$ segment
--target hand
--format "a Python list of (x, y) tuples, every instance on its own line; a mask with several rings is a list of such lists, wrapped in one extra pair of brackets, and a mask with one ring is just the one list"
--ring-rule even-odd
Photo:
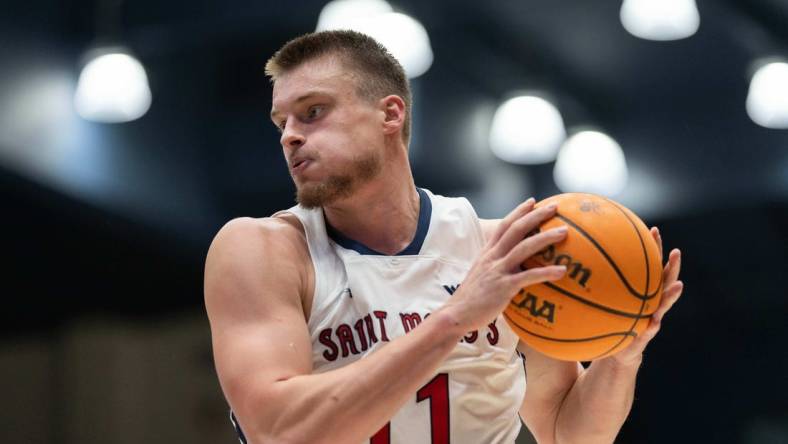
[[(678, 280), (681, 264), (681, 252), (677, 249), (673, 249), (664, 268), (662, 277), (663, 291), (660, 304), (652, 316), (647, 328), (639, 335), (623, 350), (608, 358), (614, 360), (617, 364), (628, 365), (634, 365), (639, 364), (642, 358), (642, 353), (648, 343), (653, 339), (660, 329), (662, 319), (679, 298), (683, 290), (683, 282)], [(651, 233), (659, 247), (660, 253), (662, 256), (662, 240), (659, 231), (656, 227), (651, 227)]]
[(490, 238), (460, 286), (442, 309), (446, 311), (462, 333), (483, 328), (503, 311), (520, 288), (538, 283), (560, 279), (566, 272), (566, 266), (552, 266), (536, 267), (523, 270), (520, 265), (527, 259), (550, 245), (565, 239), (567, 231), (565, 226), (552, 229), (529, 235), (544, 221), (554, 216), (556, 209), (555, 204), (534, 209), (535, 200), (531, 198), (517, 207), (500, 222), (495, 232)]

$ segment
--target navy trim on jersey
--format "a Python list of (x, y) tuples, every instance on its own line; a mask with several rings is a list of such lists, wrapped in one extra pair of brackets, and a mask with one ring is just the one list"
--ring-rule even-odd
[(230, 414), (230, 419), (233, 426), (238, 436), (239, 440), (241, 444), (247, 444), (247, 441), (244, 433), (241, 428), (239, 423), (238, 423), (233, 411), (231, 409)]
[[(410, 244), (396, 255), (418, 255), (425, 239), (431, 219), (432, 207), (430, 199), (425, 191), (417, 187), (417, 191), (420, 197), (420, 206), (416, 232), (414, 238)], [(386, 255), (368, 247), (359, 242), (344, 236), (335, 229), (326, 220), (326, 230), (329, 237), (335, 242), (344, 248), (353, 250), (363, 255), (375, 255), (384, 256)]]

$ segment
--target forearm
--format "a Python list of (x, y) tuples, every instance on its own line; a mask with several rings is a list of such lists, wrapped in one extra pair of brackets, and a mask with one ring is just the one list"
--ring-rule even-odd
[(621, 365), (611, 358), (606, 358), (594, 362), (581, 374), (568, 393), (562, 404), (557, 416), (555, 434), (557, 444), (592, 443), (608, 444), (613, 442), (629, 413), (633, 402), (636, 376), (641, 361), (628, 365)]
[(361, 442), (379, 430), (400, 408), (404, 403), (415, 397), (415, 392), (430, 378), (456, 345), (463, 333), (443, 311), (439, 310), (409, 333), (392, 341), (379, 350), (349, 365), (325, 373), (296, 376), (276, 383), (261, 402), (269, 403), (273, 400), (277, 404), (271, 417), (261, 419), (268, 422), (267, 431), (260, 436), (274, 438), (279, 442)]

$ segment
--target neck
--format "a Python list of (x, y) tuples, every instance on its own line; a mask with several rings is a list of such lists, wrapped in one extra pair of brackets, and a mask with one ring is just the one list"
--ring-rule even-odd
[(413, 239), (417, 229), (420, 203), (404, 148), (394, 159), (388, 159), (383, 171), (371, 181), (364, 184), (350, 197), (323, 207), (326, 219), (331, 226), (345, 236), (383, 254), (392, 255), (404, 250)]

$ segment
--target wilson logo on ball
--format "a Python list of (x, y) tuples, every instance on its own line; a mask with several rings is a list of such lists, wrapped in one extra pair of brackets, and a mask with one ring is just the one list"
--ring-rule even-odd
[(556, 265), (565, 265), (567, 268), (567, 274), (569, 278), (575, 280), (583, 287), (585, 287), (591, 275), (591, 269), (584, 267), (582, 263), (574, 260), (571, 256), (565, 253), (558, 253), (554, 245), (550, 245), (538, 255), (546, 262), (550, 262)]
[(513, 304), (519, 308), (527, 310), (530, 314), (536, 318), (543, 318), (551, 323), (555, 323), (555, 304), (543, 299), (541, 303), (536, 295), (526, 292), (522, 288), (518, 294), (522, 295), (524, 292), (525, 296), (520, 301)]

